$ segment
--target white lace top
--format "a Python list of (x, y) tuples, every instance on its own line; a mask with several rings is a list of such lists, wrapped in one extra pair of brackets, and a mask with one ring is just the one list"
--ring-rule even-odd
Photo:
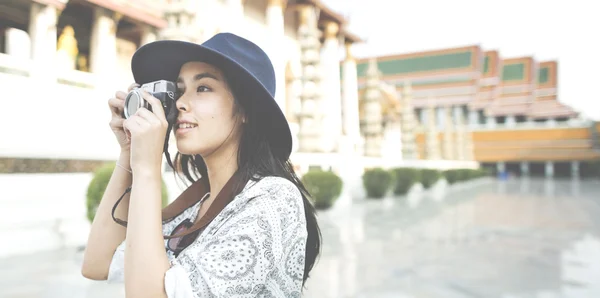
[[(266, 177), (257, 182), (250, 181), (243, 190), (204, 230), (196, 240), (176, 257), (168, 250), (167, 255), (172, 265), (165, 275), (165, 287), (168, 298), (233, 297), (301, 297), (307, 230), (302, 197), (297, 187), (287, 179), (276, 177)], [(125, 241), (116, 250), (111, 263), (108, 276), (108, 282), (124, 282), (124, 259)], [(188, 217), (193, 223), (201, 205), (197, 203), (172, 220), (163, 224), (163, 235), (169, 235), (176, 226)]]

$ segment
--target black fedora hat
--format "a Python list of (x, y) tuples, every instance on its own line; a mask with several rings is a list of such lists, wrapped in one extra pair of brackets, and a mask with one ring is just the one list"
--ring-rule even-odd
[(139, 48), (132, 57), (131, 67), (135, 82), (141, 84), (159, 80), (175, 81), (179, 75), (180, 69), (186, 62), (199, 61), (207, 63), (221, 69), (228, 79), (232, 89), (236, 91), (240, 101), (251, 101), (244, 105), (250, 108), (249, 113), (254, 113), (254, 119), (267, 136), (272, 151), (276, 158), (284, 161), (289, 158), (292, 148), (292, 138), (289, 125), (281, 109), (275, 100), (276, 80), (273, 66), (268, 56), (260, 47), (248, 40), (231, 33), (219, 33), (201, 44), (175, 40), (163, 40), (149, 43)]

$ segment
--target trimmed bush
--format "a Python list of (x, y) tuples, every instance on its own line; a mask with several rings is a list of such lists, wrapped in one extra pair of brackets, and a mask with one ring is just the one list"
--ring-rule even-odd
[(330, 208), (340, 195), (342, 190), (343, 182), (340, 177), (331, 171), (311, 170), (302, 177), (302, 182), (310, 194), (316, 209), (325, 209)]
[(414, 184), (420, 181), (420, 170), (413, 168), (396, 168), (392, 170), (393, 175), (392, 175), (395, 181), (393, 189), (393, 193), (396, 195), (402, 195), (407, 193)]
[(368, 198), (383, 198), (387, 193), (391, 186), (393, 177), (391, 173), (387, 171), (380, 168), (376, 168), (374, 169), (366, 170), (363, 176), (363, 186), (365, 187), (366, 193)]
[(446, 180), (448, 183), (449, 184), (453, 184), (457, 182), (461, 181), (461, 179), (460, 170), (456, 169), (451, 169), (443, 172), (443, 175)]
[[(113, 161), (113, 163), (108, 163), (103, 166), (99, 168), (94, 172), (94, 176), (89, 185), (87, 191), (87, 217), (90, 222), (92, 222), (95, 216), (98, 207), (114, 170), (116, 165)], [(162, 182), (161, 194), (163, 207), (168, 204), (168, 194), (166, 186), (164, 180)]]
[(423, 169), (421, 172), (421, 182), (423, 186), (425, 189), (429, 188), (437, 182), (441, 177), (441, 172), (437, 170), (429, 169)]

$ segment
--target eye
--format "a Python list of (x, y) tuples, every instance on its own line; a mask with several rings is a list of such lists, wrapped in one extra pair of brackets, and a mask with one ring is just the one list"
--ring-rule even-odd
[(206, 92), (210, 91), (210, 88), (207, 87), (203, 85), (201, 87), (200, 85), (197, 89), (197, 92)]

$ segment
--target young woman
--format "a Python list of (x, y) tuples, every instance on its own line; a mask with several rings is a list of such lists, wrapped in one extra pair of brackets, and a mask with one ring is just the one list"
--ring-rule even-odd
[(111, 126), (121, 146), (121, 154), (94, 219), (85, 253), (82, 272), (85, 277), (96, 280), (124, 281), (127, 298), (144, 297), (190, 298), (195, 297), (300, 297), (304, 285), (320, 251), (321, 238), (314, 208), (308, 199), (309, 195), (295, 174), (289, 160), (292, 144), (289, 126), (275, 99), (275, 74), (269, 58), (257, 45), (236, 35), (226, 33), (216, 35), (201, 45), (179, 41), (158, 41), (141, 47), (132, 58), (132, 71), (138, 85), (163, 79), (176, 82), (179, 96), (176, 102), (176, 121), (173, 125), (178, 151), (174, 163), (175, 172), (181, 173), (192, 183), (175, 202), (161, 210), (161, 164), (165, 141), (171, 124), (159, 100), (145, 92), (143, 98), (150, 103), (152, 111), (142, 108), (127, 119), (121, 118), (126, 93), (120, 92), (108, 102), (112, 112)]

